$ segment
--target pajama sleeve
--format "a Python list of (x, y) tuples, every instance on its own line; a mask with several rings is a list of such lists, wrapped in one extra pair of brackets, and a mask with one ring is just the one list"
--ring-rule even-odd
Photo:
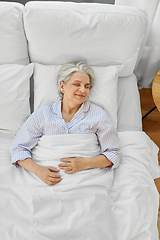
[(121, 152), (119, 148), (119, 142), (117, 130), (115, 128), (113, 124), (106, 113), (104, 111), (104, 113), (99, 122), (96, 134), (98, 138), (101, 150), (100, 154), (102, 154), (106, 156), (113, 164), (111, 167), (105, 167), (109, 170), (113, 169), (117, 167), (118, 167), (121, 157)]
[(27, 158), (32, 158), (31, 151), (31, 150), (37, 143), (40, 137), (42, 136), (43, 130), (40, 124), (38, 113), (38, 111), (37, 111), (33, 113), (22, 126), (18, 132), (16, 136), (11, 144), (9, 151), (11, 159), (12, 164), (16, 166), (16, 167), (20, 167), (19, 166), (17, 162), (19, 160), (23, 160)]

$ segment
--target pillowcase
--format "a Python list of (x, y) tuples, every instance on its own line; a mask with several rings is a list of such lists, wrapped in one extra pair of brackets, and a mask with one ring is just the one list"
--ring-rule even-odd
[(30, 114), (30, 106), (29, 102), (30, 92), (30, 78), (33, 73), (33, 64), (29, 64), (28, 66), (24, 66), (15, 64), (6, 64), (4, 65), (0, 65), (0, 115), (1, 113), (0, 122), (0, 129), (3, 130), (10, 130), (16, 132), (17, 132), (22, 125), (28, 117)]
[(34, 110), (36, 110), (38, 108), (47, 104), (49, 104), (56, 101), (59, 97), (57, 86), (57, 83), (58, 71), (61, 65), (43, 65), (36, 63), (34, 63), (34, 76), (33, 74), (34, 82)]
[[(103, 108), (107, 113), (114, 124), (115, 127), (117, 127), (117, 82), (119, 73), (123, 68), (122, 64), (117, 66), (113, 66), (99, 67), (92, 66), (96, 76), (96, 80), (94, 85), (90, 92), (88, 99), (91, 102)], [(42, 65), (34, 62), (34, 110), (40, 107), (50, 103), (54, 102), (59, 98), (57, 86), (57, 81), (58, 71), (61, 65)]]
[[(83, 60), (92, 66), (103, 66), (124, 64), (124, 67), (120, 74), (122, 78), (131, 75), (135, 67), (140, 48), (143, 40), (143, 47), (146, 38), (145, 36), (147, 29), (147, 17), (144, 12), (137, 8), (107, 4), (91, 3), (87, 3), (84, 1), (63, 1), (30, 1), (26, 3), (24, 10), (24, 22), (26, 35), (29, 40), (29, 55), (32, 62), (40, 63), (45, 65), (56, 64), (63, 64), (67, 62)], [(100, 1), (105, 3), (106, 1)]]
[(18, 64), (25, 65), (29, 63), (28, 49), (26, 36), (25, 34), (23, 20), (23, 15), (24, 5), (20, 3), (16, 2), (6, 1), (0, 1), (0, 64)]
[(118, 77), (120, 72), (123, 68), (123, 65), (117, 65), (117, 66), (97, 67), (92, 67), (95, 73), (96, 79), (95, 83), (93, 87), (90, 92), (88, 99), (91, 102), (103, 108), (109, 116), (113, 123), (116, 129), (117, 127), (117, 85)]

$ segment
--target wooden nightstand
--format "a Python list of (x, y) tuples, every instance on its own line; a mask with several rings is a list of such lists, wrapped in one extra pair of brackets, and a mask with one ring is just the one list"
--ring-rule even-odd
[(155, 106), (142, 117), (142, 120), (146, 117), (157, 108), (160, 112), (160, 70), (156, 75), (153, 81), (152, 88), (152, 94), (155, 105)]
[[(152, 87), (152, 94), (154, 102), (156, 106), (160, 113), (160, 70), (156, 75), (153, 82)], [(158, 191), (160, 195), (160, 178), (158, 178), (154, 180), (158, 190)], [(160, 201), (159, 203), (159, 211), (160, 209)], [(159, 158), (159, 166), (160, 164), (160, 157)], [(159, 151), (159, 156), (160, 156), (160, 152)]]
[(152, 87), (152, 93), (154, 102), (159, 111), (160, 111), (160, 70), (156, 75), (153, 82)]

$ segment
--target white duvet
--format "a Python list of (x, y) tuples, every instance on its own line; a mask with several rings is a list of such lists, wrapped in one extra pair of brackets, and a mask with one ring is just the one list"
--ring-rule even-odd
[[(10, 165), (5, 163), (4, 158), (1, 160), (2, 166), (0, 170), (0, 240), (81, 240), (158, 240), (157, 219), (159, 196), (153, 179), (160, 176), (160, 170), (157, 161), (157, 147), (144, 132), (119, 132), (120, 147), (122, 151), (122, 159), (119, 167), (113, 171), (109, 171), (105, 169), (91, 169), (67, 175), (61, 169), (62, 181), (54, 186), (48, 186), (32, 174), (21, 168), (17, 169)], [(99, 154), (99, 146), (95, 134), (74, 134), (72, 135), (43, 136), (33, 150), (33, 158), (39, 165), (57, 167), (60, 159), (64, 157), (80, 156), (85, 157), (94, 156)]]

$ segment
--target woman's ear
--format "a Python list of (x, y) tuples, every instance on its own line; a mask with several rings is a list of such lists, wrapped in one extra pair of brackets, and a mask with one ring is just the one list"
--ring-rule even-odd
[(64, 84), (61, 80), (60, 84), (60, 88), (62, 93), (64, 93)]

